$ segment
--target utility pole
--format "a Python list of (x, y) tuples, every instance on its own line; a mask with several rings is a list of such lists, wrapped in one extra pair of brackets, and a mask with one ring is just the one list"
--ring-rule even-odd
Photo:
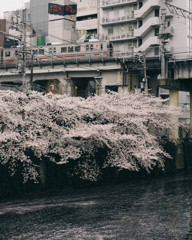
[(161, 79), (165, 79), (167, 76), (166, 66), (165, 51), (165, 45), (166, 43), (165, 38), (166, 40), (165, 31), (165, 26), (166, 28), (165, 23), (166, 13), (165, 0), (163, 0), (161, 1), (160, 14), (161, 14), (160, 19), (160, 31), (159, 35), (160, 41), (160, 50), (161, 66)]
[(145, 51), (143, 54), (143, 60), (144, 74), (144, 83), (145, 85), (144, 90), (147, 95), (148, 93), (148, 87), (147, 72), (146, 57)]
[(22, 44), (23, 44), (22, 48), (22, 52), (23, 68), (23, 75), (22, 84), (23, 92), (26, 93), (28, 92), (28, 88), (26, 80), (26, 22), (24, 22), (24, 16), (23, 19), (23, 39)]
[[(20, 32), (20, 37), (5, 33), (2, 34), (4, 34), (17, 39), (19, 40), (19, 44), (20, 48), (18, 52), (18, 60), (22, 61), (22, 64), (20, 61), (18, 64), (19, 69), (18, 69), (20, 74), (22, 75), (22, 91), (27, 94), (30, 89), (29, 88), (29, 84), (32, 82), (27, 82), (26, 77), (26, 58), (29, 53), (27, 50), (26, 43), (26, 30), (27, 26), (26, 21), (26, 10), (23, 10), (23, 13), (22, 18), (19, 16), (18, 15), (15, 23), (13, 19), (12, 18), (12, 23), (11, 28), (16, 30), (16, 31)], [(19, 18), (23, 19), (20, 22), (18, 19)], [(0, 33), (2, 33), (1, 31)], [(31, 74), (32, 76), (32, 73)]]
[(31, 61), (31, 68), (30, 81), (30, 85), (31, 89), (29, 90), (34, 90), (33, 79), (33, 61), (34, 55), (32, 52)]
[(139, 52), (139, 55), (137, 57), (138, 61), (142, 64), (143, 68), (143, 74), (144, 76), (141, 83), (143, 85), (144, 91), (147, 95), (148, 93), (148, 86), (147, 71), (147, 67), (146, 58), (146, 54), (144, 50), (143, 52)]

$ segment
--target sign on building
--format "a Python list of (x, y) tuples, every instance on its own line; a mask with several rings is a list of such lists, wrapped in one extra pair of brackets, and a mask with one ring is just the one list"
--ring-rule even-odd
[(48, 6), (48, 13), (51, 14), (58, 15), (62, 15), (63, 17), (64, 13), (64, 6), (57, 4), (49, 3)]
[(77, 5), (75, 4), (71, 5), (65, 5), (64, 8), (64, 15), (76, 15), (77, 13)]
[(64, 16), (67, 15), (76, 15), (77, 13), (77, 5), (75, 4), (62, 5), (51, 3), (49, 3), (48, 6), (48, 12), (49, 14), (60, 15)]

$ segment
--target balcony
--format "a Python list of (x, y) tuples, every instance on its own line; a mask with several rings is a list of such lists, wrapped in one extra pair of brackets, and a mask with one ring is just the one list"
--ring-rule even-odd
[(126, 33), (119, 35), (121, 34), (117, 35), (113, 35), (109, 36), (105, 35), (102, 36), (102, 40), (110, 40), (112, 42), (122, 41), (127, 40), (131, 40), (135, 38), (133, 32), (129, 32), (131, 33)]
[(103, 2), (101, 7), (104, 8), (102, 9), (107, 8), (114, 7), (124, 5), (133, 3), (137, 3), (137, 0), (106, 0), (104, 1)]
[(134, 36), (136, 37), (140, 37), (144, 35), (152, 26), (156, 26), (160, 25), (159, 18), (160, 17), (154, 17), (149, 19), (139, 28), (134, 30)]
[(96, 19), (89, 19), (91, 20), (78, 21), (76, 24), (77, 29), (86, 30), (92, 29), (96, 29), (98, 26), (98, 20)]
[(136, 20), (134, 17), (135, 16), (131, 14), (130, 16), (125, 16), (113, 18), (103, 18), (102, 21), (101, 25), (104, 25), (102, 26), (107, 25), (113, 24), (124, 23), (133, 21), (137, 21)]
[(135, 10), (134, 14), (135, 18), (142, 18), (146, 16), (151, 10), (152, 8), (156, 7), (160, 7), (160, 0), (148, 0), (139, 10)]
[(135, 47), (135, 52), (141, 52), (145, 51), (150, 47), (154, 45), (159, 45), (160, 43), (160, 42), (157, 36), (155, 36), (148, 38), (140, 47), (136, 48)]
[(125, 58), (129, 57), (129, 58), (134, 56), (134, 49), (126, 52), (114, 52), (113, 56), (116, 58), (124, 58), (127, 57)]

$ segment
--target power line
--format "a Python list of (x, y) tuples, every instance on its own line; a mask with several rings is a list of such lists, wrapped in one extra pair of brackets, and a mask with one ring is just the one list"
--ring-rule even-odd
[(192, 12), (189, 11), (176, 6), (166, 2), (165, 3), (168, 8), (170, 12), (171, 13), (175, 14), (179, 16), (181, 16), (185, 18), (192, 19)]

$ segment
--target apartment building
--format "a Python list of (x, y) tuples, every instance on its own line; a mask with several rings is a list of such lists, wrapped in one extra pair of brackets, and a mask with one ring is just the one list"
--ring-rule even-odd
[(110, 40), (113, 44), (116, 55), (120, 57), (133, 55), (141, 52), (145, 52), (146, 56), (153, 57), (159, 57), (161, 49), (162, 41), (166, 52), (174, 53), (174, 57), (184, 57), (184, 52), (191, 53), (192, 41), (191, 33), (192, 27), (191, 19), (187, 19), (182, 16), (178, 16), (176, 12), (172, 13), (165, 3), (168, 3), (187, 10), (191, 10), (192, 0), (182, 0), (184, 1), (176, 0), (100, 0), (101, 11), (100, 16), (101, 16), (100, 31), (102, 38)]
[(137, 29), (137, 20), (134, 16), (134, 12), (138, 7), (138, 0), (104, 0), (100, 2), (100, 31), (100, 35), (103, 40), (109, 40), (113, 43), (114, 49), (114, 53), (119, 57), (133, 54), (134, 48), (138, 47), (137, 46), (137, 39), (134, 35), (134, 29)]

